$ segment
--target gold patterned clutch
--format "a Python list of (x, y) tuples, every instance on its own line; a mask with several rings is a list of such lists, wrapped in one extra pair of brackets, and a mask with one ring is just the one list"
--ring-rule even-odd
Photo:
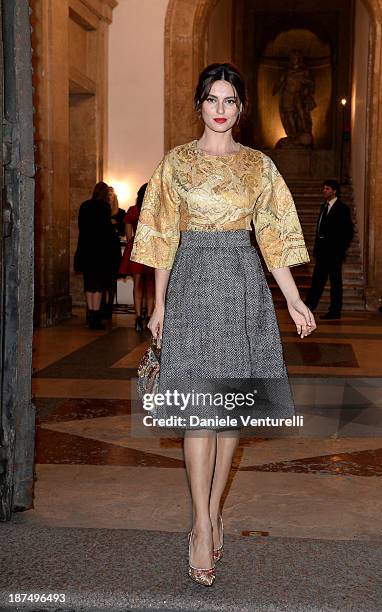
[(142, 399), (145, 394), (155, 394), (157, 391), (159, 379), (161, 348), (157, 346), (156, 339), (152, 338), (151, 345), (146, 351), (143, 356), (138, 367), (138, 382), (137, 384), (139, 397)]

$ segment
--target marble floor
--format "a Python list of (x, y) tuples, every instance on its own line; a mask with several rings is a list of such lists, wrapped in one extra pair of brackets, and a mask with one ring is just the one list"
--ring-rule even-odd
[[(330, 538), (362, 538), (382, 535), (382, 528), (377, 518), (382, 509), (382, 406), (382, 316), (368, 313), (347, 313), (341, 320), (322, 323), (313, 335), (302, 340), (296, 335), (285, 311), (279, 311), (278, 316), (291, 383), (299, 413), (305, 413), (305, 430), (295, 438), (267, 438), (243, 439), (235, 458), (233, 474), (224, 507), (226, 531), (238, 534), (260, 530), (274, 536)], [(35, 337), (33, 389), (37, 414), (36, 463), (37, 475), (35, 509), (29, 513), (29, 521), (52, 525), (185, 531), (189, 525), (190, 513), (188, 489), (184, 469), (181, 440), (138, 438), (131, 434), (131, 386), (128, 379), (135, 376), (137, 364), (148, 343), (148, 334), (134, 332), (132, 315), (115, 314), (106, 331), (89, 331), (84, 325), (84, 314), (79, 310), (72, 319), (55, 328), (38, 330)], [(90, 495), (92, 499), (91, 514), (84, 502)], [(72, 482), (80, 484), (74, 491)], [(60, 488), (53, 486), (57, 478)]]
[[(286, 312), (278, 311), (278, 316), (289, 374), (298, 410), (304, 413), (307, 425), (302, 434), (284, 438), (257, 437), (242, 440), (237, 451), (224, 502), (225, 533), (241, 542), (277, 541), (326, 542), (327, 547), (342, 542), (368, 543), (380, 549), (382, 540), (382, 315), (370, 313), (345, 313), (341, 320), (320, 322), (314, 335), (302, 340), (296, 334)], [(191, 516), (190, 501), (184, 467), (181, 439), (139, 438), (131, 434), (131, 378), (135, 376), (137, 364), (149, 341), (148, 334), (134, 332), (132, 314), (115, 314), (105, 331), (90, 331), (84, 325), (84, 311), (77, 309), (73, 318), (54, 328), (38, 330), (35, 335), (33, 391), (37, 419), (35, 508), (16, 517), (16, 522), (24, 527), (123, 530), (183, 534), (189, 529)], [(279, 610), (338, 609), (315, 606), (312, 594), (312, 607), (284, 607)], [(382, 610), (382, 591), (380, 608), (367, 607), (354, 609)]]

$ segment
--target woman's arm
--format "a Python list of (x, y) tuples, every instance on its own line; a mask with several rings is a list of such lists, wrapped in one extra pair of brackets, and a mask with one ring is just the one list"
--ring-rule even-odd
[(167, 269), (155, 269), (155, 307), (147, 327), (149, 328), (154, 338), (159, 340), (158, 347), (162, 339), (163, 325), (165, 306), (165, 299), (170, 273), (171, 271)]
[(315, 319), (312, 313), (301, 299), (296, 285), (289, 267), (275, 268), (271, 271), (275, 279), (287, 302), (289, 312), (296, 326), (297, 332), (300, 336), (302, 338), (310, 334), (316, 327)]
[(127, 241), (131, 239), (133, 236), (133, 228), (131, 224), (129, 223), (125, 223), (125, 231), (126, 239)]

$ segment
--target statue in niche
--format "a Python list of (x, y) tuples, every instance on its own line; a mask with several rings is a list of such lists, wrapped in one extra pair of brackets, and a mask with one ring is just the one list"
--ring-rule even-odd
[(273, 95), (279, 93), (279, 103), (280, 117), (287, 136), (279, 140), (276, 145), (276, 148), (283, 147), (311, 147), (313, 143), (311, 111), (317, 106), (313, 96), (315, 85), (313, 76), (305, 64), (304, 59), (300, 51), (294, 49), (288, 54), (289, 64), (273, 88)]

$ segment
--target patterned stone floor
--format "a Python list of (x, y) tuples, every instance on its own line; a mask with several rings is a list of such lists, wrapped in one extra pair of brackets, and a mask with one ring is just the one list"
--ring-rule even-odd
[[(362, 537), (371, 530), (379, 538), (382, 532), (376, 517), (381, 508), (382, 496), (380, 476), (382, 472), (382, 316), (366, 313), (351, 313), (336, 321), (322, 323), (311, 337), (301, 340), (296, 335), (286, 313), (282, 310), (278, 314), (292, 386), (299, 413), (305, 415), (304, 437), (285, 439), (244, 438), (235, 458), (231, 487), (225, 502), (225, 529), (236, 534), (246, 531), (263, 530), (272, 535), (304, 537)], [(181, 440), (135, 438), (131, 431), (131, 391), (129, 379), (135, 375), (137, 363), (148, 342), (148, 335), (134, 332), (132, 315), (116, 315), (106, 332), (91, 332), (83, 326), (83, 312), (78, 311), (77, 316), (56, 328), (38, 331), (35, 338), (34, 387), (38, 426), (36, 441), (37, 484), (35, 509), (30, 514), (34, 521), (49, 519), (49, 524), (64, 525), (122, 527), (179, 531), (187, 529), (189, 518), (189, 497), (184, 471)], [(95, 503), (91, 520), (81, 518), (81, 496), (71, 499), (70, 490), (73, 479), (85, 486), (90, 478)], [(155, 496), (148, 505), (141, 500), (155, 484), (161, 489), (160, 500)], [(113, 499), (118, 488), (118, 500), (129, 508), (130, 519), (108, 501)], [(181, 499), (182, 511), (173, 516), (173, 496)], [(159, 524), (151, 519), (158, 502), (161, 508)], [(171, 498), (160, 484), (171, 480)], [(61, 490), (54, 488), (54, 479), (60, 473)], [(287, 490), (287, 503), (282, 503), (283, 490)], [(366, 491), (373, 503), (364, 504)], [(48, 505), (44, 489), (50, 489)], [(115, 476), (109, 480), (110, 469)]]
[[(322, 322), (311, 337), (301, 340), (296, 335), (286, 313), (282, 310), (278, 315), (289, 373), (298, 410), (303, 414), (308, 426), (296, 437), (243, 439), (236, 454), (224, 505), (225, 532), (245, 549), (245, 542), (269, 539), (275, 552), (277, 542), (300, 542), (302, 547), (314, 542), (325, 542), (328, 547), (341, 542), (369, 542), (373, 550), (381, 550), (382, 472), (382, 316), (369, 313), (348, 313), (339, 321)], [(75, 317), (55, 328), (37, 331), (35, 336), (33, 392), (37, 418), (35, 508), (14, 518), (15, 523), (26, 528), (133, 530), (141, 532), (184, 534), (190, 525), (190, 502), (184, 467), (181, 439), (139, 438), (132, 434), (131, 377), (135, 376), (137, 364), (148, 343), (148, 335), (134, 332), (132, 315), (117, 314), (105, 331), (95, 332), (84, 327), (84, 313), (78, 309)], [(304, 610), (353, 610), (349, 602), (342, 607), (327, 607), (310, 583), (311, 600), (286, 598), (284, 607), (273, 607), (271, 594), (268, 607), (248, 607), (248, 594), (238, 599), (235, 609)], [(380, 607), (367, 602), (367, 588), (363, 606), (359, 599), (357, 610), (382, 610), (382, 590)], [(167, 609), (159, 600), (150, 602), (150, 608)], [(263, 590), (261, 604), (266, 604)], [(195, 609), (190, 599), (188, 609)]]

